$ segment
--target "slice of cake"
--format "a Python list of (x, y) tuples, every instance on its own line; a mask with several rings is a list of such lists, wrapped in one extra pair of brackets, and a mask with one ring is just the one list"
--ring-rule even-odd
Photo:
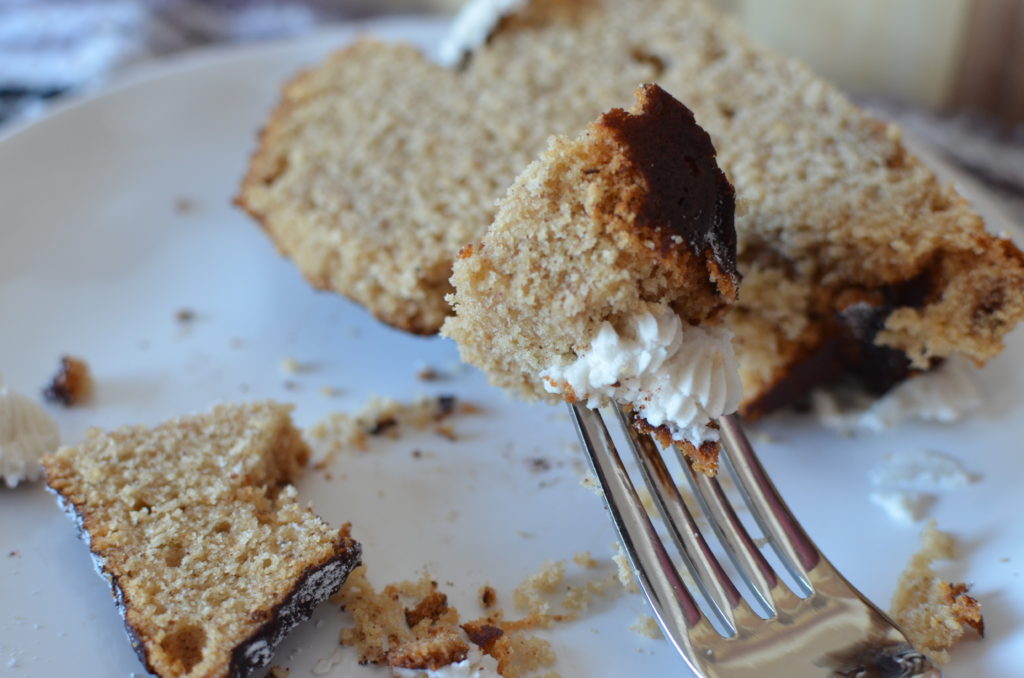
[(101, 574), (110, 585), (134, 649), (149, 671), (159, 676), (217, 677), (242, 676), (269, 662), (274, 648), (295, 625), (308, 618), (315, 606), (339, 589), (349, 572), (360, 562), (360, 547), (346, 532), (332, 529), (298, 501), (293, 483), (311, 452), (290, 419), (290, 407), (268, 402), (251, 404), (218, 406), (211, 413), (171, 420), (153, 428), (126, 427), (107, 433), (92, 428), (79, 446), (63, 447), (44, 460), (47, 482), (63, 509), (75, 520)]
[(898, 130), (866, 114), (804, 66), (758, 44), (736, 24), (698, 0), (567, 0), (525, 3), (455, 69), (438, 66), (411, 47), (363, 41), (292, 80), (267, 125), (237, 199), (314, 284), (350, 296), (388, 323), (414, 332), (433, 333), (443, 322), (450, 264), (463, 244), (479, 241), (494, 215), (494, 203), (553, 134), (573, 134), (610, 107), (626, 105), (638, 82), (656, 82), (691, 108), (710, 134), (743, 209), (737, 217), (738, 267), (745, 280), (742, 294), (726, 322), (734, 333), (745, 395), (742, 411), (753, 416), (801, 400), (812, 388), (850, 377), (876, 393), (955, 354), (981, 364), (1002, 350), (1004, 336), (1024, 317), (1024, 256), (1008, 239), (992, 236), (963, 199), (904, 149)]
[(705, 469), (713, 472), (717, 437), (712, 421), (738, 407), (741, 388), (728, 332), (719, 322), (737, 293), (733, 190), (717, 165), (712, 142), (688, 109), (655, 84), (636, 90), (637, 105), (629, 112), (616, 108), (598, 118), (579, 138), (553, 137), (542, 156), (524, 170), (499, 204), (497, 216), (480, 244), (464, 247), (454, 267), (452, 305), (455, 312), (441, 332), (457, 341), (463, 359), (482, 368), (494, 384), (517, 390), (528, 398), (564, 399), (598, 407), (612, 400), (629, 406), (645, 428), (658, 430), (665, 439), (682, 443)]

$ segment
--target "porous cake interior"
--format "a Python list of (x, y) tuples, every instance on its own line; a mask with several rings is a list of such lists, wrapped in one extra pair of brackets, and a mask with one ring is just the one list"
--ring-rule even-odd
[[(717, 169), (706, 133), (701, 151), (709, 154), (708, 185), (698, 186), (687, 163), (695, 162), (697, 152), (676, 136), (675, 143), (657, 145), (669, 125), (672, 134), (684, 124), (696, 127), (691, 113), (660, 88), (652, 85), (637, 91), (638, 102), (631, 114), (619, 109), (601, 117), (578, 138), (552, 137), (547, 150), (521, 173), (500, 203), (496, 217), (481, 243), (465, 247), (458, 256), (451, 281), (457, 291), (449, 298), (456, 313), (447, 320), (441, 332), (457, 341), (462, 359), (483, 369), (492, 384), (513, 389), (529, 399), (560, 399), (544, 389), (540, 374), (548, 367), (571, 361), (588, 347), (604, 321), (613, 325), (662, 303), (669, 306), (685, 321), (694, 325), (719, 319), (737, 291), (731, 188)], [(696, 208), (674, 223), (665, 217), (664, 204), (702, 191), (713, 205), (720, 192), (729, 195), (727, 222), (717, 222)], [(657, 149), (638, 155), (635, 138), (628, 141), (619, 133), (623, 118), (644, 121), (639, 136)], [(638, 162), (676, 180), (666, 187), (654, 187)], [(696, 253), (680, 233), (688, 228), (701, 233)]]
[(363, 41), (335, 55), (292, 81), (268, 124), (238, 199), (315, 284), (347, 294), (389, 323), (416, 332), (432, 333), (443, 322), (450, 264), (462, 245), (479, 240), (494, 214), (494, 202), (553, 134), (573, 134), (605, 109), (625, 103), (638, 82), (656, 82), (692, 109), (714, 140), (720, 163), (738, 192), (738, 264), (746, 283), (729, 323), (736, 336), (748, 414), (758, 414), (793, 401), (813, 387), (851, 373), (879, 392), (910, 373), (955, 354), (982, 363), (1002, 349), (1002, 338), (1024, 315), (1024, 257), (1010, 242), (985, 233), (983, 222), (959, 195), (907, 152), (896, 128), (870, 117), (799, 63), (760, 46), (730, 20), (695, 0), (563, 0), (531, 3), (503, 22), (491, 39), (455, 71), (433, 64), (411, 47)]
[(46, 460), (48, 483), (79, 517), (91, 541), (90, 547), (123, 601), (125, 620), (150, 669), (162, 676), (228, 676), (235, 650), (270, 622), (303, 577), (344, 552), (350, 543), (298, 502), (291, 482), (307, 459), (310, 451), (290, 421), (289, 406), (258, 402), (247, 406), (219, 406), (212, 413), (173, 420), (154, 428), (130, 427), (107, 433), (92, 429), (81, 445), (63, 448)]

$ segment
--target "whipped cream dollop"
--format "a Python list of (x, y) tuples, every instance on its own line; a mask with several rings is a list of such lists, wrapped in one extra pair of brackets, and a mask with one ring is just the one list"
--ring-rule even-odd
[(11, 489), (23, 481), (35, 481), (41, 476), (42, 469), (40, 461), (43, 455), (55, 450), (59, 444), (59, 431), (54, 419), (40, 404), (10, 389), (0, 381), (0, 476)]
[(446, 35), (438, 47), (437, 59), (442, 66), (453, 67), (459, 65), (465, 55), (483, 45), (494, 30), (502, 18), (526, 4), (526, 0), (472, 0), (465, 4), (455, 17)]
[(429, 670), (392, 668), (393, 674), (397, 678), (500, 678), (497, 660), (481, 651), (479, 647), (471, 643), (469, 653), (462, 661), (449, 664), (438, 669)]
[(742, 397), (742, 387), (729, 331), (721, 327), (706, 327), (686, 325), (668, 305), (656, 305), (649, 311), (633, 315), (618, 330), (606, 321), (588, 348), (578, 355), (574, 362), (546, 369), (541, 374), (546, 390), (586, 401), (587, 407), (599, 407), (610, 401), (631, 405), (639, 416), (653, 427), (666, 426), (673, 439), (698, 444), (718, 441), (718, 431), (708, 425), (720, 416), (736, 412)]
[(818, 390), (812, 394), (812, 403), (815, 413), (822, 424), (841, 431), (853, 431), (862, 430), (880, 432), (911, 420), (948, 423), (955, 422), (981, 407), (982, 401), (974, 376), (974, 370), (963, 360), (953, 356), (935, 369), (908, 378), (880, 397), (859, 393), (836, 393)]

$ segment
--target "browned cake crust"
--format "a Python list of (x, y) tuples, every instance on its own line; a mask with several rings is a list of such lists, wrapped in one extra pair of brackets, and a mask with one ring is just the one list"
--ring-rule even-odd
[(409, 47), (361, 41), (289, 83), (267, 127), (238, 199), (313, 282), (350, 296), (393, 325), (416, 332), (433, 332), (443, 323), (449, 265), (463, 244), (478, 241), (493, 216), (493, 203), (553, 134), (571, 134), (610, 106), (623, 105), (638, 82), (656, 82), (691, 108), (714, 140), (722, 166), (737, 192), (738, 267), (746, 282), (729, 323), (735, 334), (749, 415), (764, 412), (803, 396), (810, 387), (852, 374), (877, 391), (955, 354), (981, 364), (1002, 350), (1003, 338), (1024, 316), (1024, 257), (1010, 241), (985, 233), (983, 222), (959, 195), (906, 151), (897, 128), (870, 117), (800, 64), (758, 44), (731, 21), (697, 0), (561, 0), (532, 3), (512, 17), (457, 71), (440, 68)]
[(47, 483), (89, 547), (98, 573), (109, 583), (133, 647), (148, 671), (158, 676), (200, 678), (243, 677), (270, 661), (274, 648), (292, 628), (309, 617), (314, 607), (339, 589), (349, 572), (359, 563), (361, 549), (345, 529), (334, 531), (297, 502), (291, 482), (307, 459), (310, 451), (290, 421), (289, 408), (269, 402), (221, 407), (208, 414), (172, 420), (152, 429), (131, 426), (107, 433), (93, 429), (81, 445), (62, 448), (44, 459)]

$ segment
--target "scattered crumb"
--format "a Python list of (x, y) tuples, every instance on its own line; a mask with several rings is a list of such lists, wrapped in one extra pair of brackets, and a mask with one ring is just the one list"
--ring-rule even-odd
[[(471, 404), (459, 402), (453, 394), (439, 396), (421, 397), (411, 402), (402, 402), (388, 398), (371, 397), (362, 408), (353, 414), (345, 412), (334, 412), (319, 421), (307, 431), (321, 460), (316, 464), (322, 468), (338, 453), (344, 450), (368, 450), (371, 437), (384, 436), (394, 439), (399, 438), (404, 427), (421, 430), (431, 425), (436, 425), (436, 433), (455, 441), (459, 437), (451, 426), (438, 423), (451, 415), (477, 412)], [(418, 458), (423, 454), (413, 450), (413, 457)]]
[(177, 322), (184, 325), (190, 323), (196, 319), (196, 314), (194, 310), (186, 307), (184, 307), (177, 310), (174, 317)]
[(441, 372), (434, 368), (429, 366), (426, 366), (419, 369), (416, 374), (416, 378), (422, 381), (437, 381), (445, 378)]
[(48, 386), (44, 389), (43, 394), (46, 399), (70, 407), (86, 401), (91, 395), (93, 388), (93, 381), (87, 363), (82, 359), (66, 355), (61, 357), (58, 370)]
[(517, 608), (538, 615), (545, 615), (549, 613), (551, 606), (545, 599), (545, 595), (561, 589), (564, 585), (566, 565), (564, 561), (545, 561), (540, 570), (527, 578), (513, 591), (513, 599)]
[[(1008, 557), (1001, 557), (1000, 559), (999, 557), (999, 562), (1003, 563), (1007, 563), (1011, 561), (1012, 560)], [(13, 551), (12, 554), (14, 553)]]
[(649, 615), (644, 614), (639, 616), (635, 622), (628, 628), (638, 634), (654, 640), (661, 639), (663, 636), (660, 628), (655, 618)]
[(298, 383), (293, 380), (286, 380), (282, 382), (282, 386), (289, 391), (293, 391), (298, 390), (299, 386)]
[(535, 473), (539, 473), (548, 471), (553, 467), (549, 459), (542, 457), (534, 457), (527, 459), (527, 464), (530, 471)]
[(174, 199), (173, 208), (176, 213), (184, 215), (192, 213), (195, 209), (196, 206), (193, 200), (184, 196), (178, 196)]
[(355, 625), (342, 631), (341, 643), (353, 646), (359, 651), (362, 662), (389, 665), (398, 676), (417, 675), (406, 671), (437, 670), (445, 666), (467, 662), (467, 667), (475, 675), (492, 675), (496, 672), (505, 678), (523, 678), (554, 663), (555, 657), (547, 641), (525, 635), (521, 623), (503, 621), (500, 611), (487, 618), (462, 623), (458, 611), (447, 604), (446, 596), (437, 590), (437, 584), (426, 573), (418, 580), (388, 585), (379, 592), (370, 585), (364, 565), (353, 572), (341, 590), (333, 599), (352, 615)]
[(333, 398), (339, 396), (342, 392), (338, 389), (333, 387), (327, 386), (322, 386), (320, 389), (320, 394), (325, 397), (329, 398)]
[(20, 555), (18, 551), (14, 550), (13, 550), (8, 553), (8, 557), (14, 558), (19, 556)]
[(968, 585), (942, 581), (930, 566), (936, 560), (949, 560), (956, 556), (955, 542), (951, 536), (938, 530), (932, 520), (922, 532), (922, 547), (913, 556), (901, 576), (891, 604), (891, 615), (902, 627), (915, 647), (940, 663), (949, 662), (949, 649), (965, 634), (965, 627), (972, 628), (980, 636), (984, 636), (984, 624), (979, 601), (967, 595)]
[(612, 558), (617, 567), (617, 577), (623, 588), (629, 593), (639, 593), (639, 587), (636, 581), (632, 568), (620, 542), (616, 541), (614, 544), (614, 553)]
[(481, 604), (484, 609), (490, 609), (497, 603), (497, 594), (494, 588), (488, 585), (481, 588), (479, 596)]
[(595, 558), (594, 558), (590, 552), (580, 552), (573, 555), (573, 562), (581, 567), (588, 568), (594, 568), (599, 565), (599, 561)]
[(287, 678), (290, 674), (290, 669), (281, 666), (275, 665), (270, 668), (266, 674), (266, 678)]

